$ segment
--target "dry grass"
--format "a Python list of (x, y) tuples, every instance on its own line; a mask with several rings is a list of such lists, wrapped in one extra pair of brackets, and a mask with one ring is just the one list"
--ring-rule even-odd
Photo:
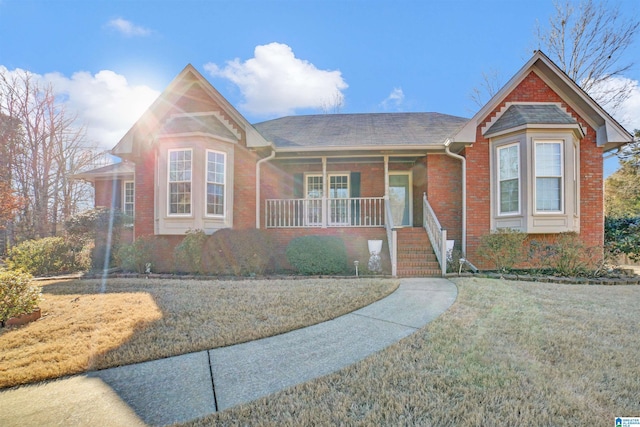
[(245, 405), (186, 424), (190, 426), (213, 425), (297, 426), (302, 425), (351, 425), (488, 426), (495, 425), (536, 426), (613, 425), (615, 416), (637, 416), (640, 412), (640, 286), (605, 287), (513, 282), (485, 279), (455, 279), (459, 289), (458, 299), (449, 311), (420, 331), (381, 352), (339, 372)]
[(48, 282), (43, 287), (42, 319), (18, 329), (0, 331), (0, 388), (97, 369), (150, 360), (243, 342), (278, 334), (333, 318), (367, 305), (387, 295), (397, 288), (397, 280), (329, 280), (325, 279), (224, 281), (113, 279), (103, 286), (99, 280)]

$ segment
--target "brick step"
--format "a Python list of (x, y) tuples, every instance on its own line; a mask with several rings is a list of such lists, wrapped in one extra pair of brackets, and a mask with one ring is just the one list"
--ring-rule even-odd
[(422, 260), (422, 259), (432, 261), (437, 259), (433, 252), (406, 252), (398, 251), (398, 259), (407, 260), (413, 260), (417, 259)]
[(409, 258), (421, 258), (419, 257), (426, 258), (435, 258), (436, 255), (432, 251), (418, 250), (406, 250), (399, 249), (398, 252), (398, 258), (402, 257)]
[(398, 262), (397, 266), (398, 270), (417, 269), (439, 269), (439, 264), (436, 262)]

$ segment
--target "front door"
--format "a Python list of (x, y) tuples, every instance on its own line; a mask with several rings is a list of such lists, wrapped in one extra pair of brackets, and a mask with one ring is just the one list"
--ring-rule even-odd
[(410, 172), (389, 172), (389, 200), (394, 227), (407, 226), (412, 226), (412, 189)]

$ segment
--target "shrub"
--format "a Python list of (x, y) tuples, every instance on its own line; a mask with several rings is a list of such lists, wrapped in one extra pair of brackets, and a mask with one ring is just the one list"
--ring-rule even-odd
[(32, 285), (31, 275), (25, 273), (14, 271), (0, 271), (0, 322), (4, 323), (7, 319), (21, 315), (30, 313), (37, 307), (41, 300), (41, 288)]
[(207, 239), (207, 236), (203, 230), (189, 230), (181, 243), (174, 249), (175, 269), (177, 272), (192, 273), (202, 273), (202, 264), (201, 259), (204, 245)]
[(277, 270), (277, 265), (274, 246), (267, 232), (259, 229), (246, 229), (242, 230), (222, 229), (207, 237), (203, 247), (201, 261), (201, 269), (203, 273), (217, 275), (231, 275), (244, 276), (259, 275)]
[[(95, 269), (102, 269), (105, 265), (105, 259), (108, 267), (115, 263), (115, 252), (113, 249), (118, 247), (121, 233), (125, 225), (131, 223), (131, 218), (125, 215), (120, 211), (116, 209), (113, 210), (105, 207), (99, 207), (79, 213), (73, 216), (65, 222), (65, 227), (71, 243), (76, 251), (80, 251), (84, 248), (91, 247), (91, 267)], [(109, 230), (111, 230), (111, 235), (109, 239)]]
[(154, 272), (165, 272), (171, 270), (167, 265), (166, 255), (170, 253), (168, 243), (163, 238), (150, 235), (148, 236), (142, 236), (137, 239), (131, 244), (124, 244), (119, 247), (116, 254), (116, 262), (124, 271), (131, 271), (143, 274), (147, 269), (147, 264), (150, 264), (150, 270)]
[(571, 232), (560, 233), (553, 242), (539, 242), (533, 239), (530, 244), (531, 252), (538, 261), (555, 274), (562, 276), (578, 276), (588, 274), (597, 274), (599, 270), (595, 268), (602, 260), (598, 258), (598, 253), (592, 248), (588, 248), (580, 238), (578, 234)]
[(504, 272), (508, 271), (518, 264), (524, 261), (525, 257), (523, 247), (527, 234), (517, 230), (507, 228), (497, 230), (481, 237), (480, 241), (479, 252), (480, 256), (494, 265), (497, 270)]
[(286, 256), (288, 261), (299, 273), (307, 275), (326, 275), (341, 274), (347, 272), (347, 255), (344, 243), (341, 238), (333, 236), (304, 236), (293, 239), (286, 248)]
[(49, 237), (41, 239), (25, 241), (14, 247), (8, 252), (7, 265), (11, 270), (21, 270), (32, 275), (40, 275), (64, 273), (85, 269), (87, 266), (80, 263), (76, 262), (76, 252), (70, 243), (61, 237)]

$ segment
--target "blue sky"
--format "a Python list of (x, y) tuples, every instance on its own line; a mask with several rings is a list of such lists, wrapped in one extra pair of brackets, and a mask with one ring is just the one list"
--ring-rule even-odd
[[(341, 99), (341, 112), (428, 111), (471, 117), (479, 107), (470, 99), (471, 90), (482, 83), (482, 73), (496, 70), (506, 82), (530, 57), (535, 48), (536, 22), (544, 26), (555, 9), (551, 0), (507, 1), (498, 0), (406, 1), (192, 1), (70, 1), (0, 0), (0, 68), (28, 70), (53, 83), (69, 102), (69, 109), (77, 112), (92, 138), (107, 149), (113, 146), (165, 86), (190, 62), (251, 122), (256, 122), (288, 114), (316, 114)], [(629, 130), (640, 127), (640, 90), (620, 120)], [(620, 1), (622, 11), (637, 17), (637, 0)], [(639, 64), (625, 77), (640, 81)], [(640, 39), (627, 55), (640, 56)]]

